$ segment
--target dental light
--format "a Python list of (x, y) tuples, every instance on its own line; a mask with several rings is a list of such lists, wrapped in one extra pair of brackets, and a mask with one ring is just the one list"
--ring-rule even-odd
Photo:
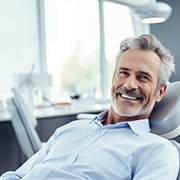
[(151, 4), (142, 6), (135, 9), (135, 13), (139, 16), (143, 24), (144, 23), (149, 24), (156, 23), (160, 23), (165, 21), (170, 17), (172, 10), (172, 9), (167, 3), (161, 2), (152, 1), (152, 3)]

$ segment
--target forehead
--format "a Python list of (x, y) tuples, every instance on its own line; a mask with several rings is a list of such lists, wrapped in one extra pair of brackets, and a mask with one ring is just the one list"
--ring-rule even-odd
[(147, 51), (132, 49), (128, 49), (130, 50), (125, 51), (121, 56), (119, 60), (118, 67), (117, 69), (121, 68), (119, 67), (124, 67), (130, 69), (128, 70), (141, 71), (147, 72), (150, 74), (156, 76), (159, 74), (161, 64), (161, 60), (157, 54), (155, 52), (151, 51)]

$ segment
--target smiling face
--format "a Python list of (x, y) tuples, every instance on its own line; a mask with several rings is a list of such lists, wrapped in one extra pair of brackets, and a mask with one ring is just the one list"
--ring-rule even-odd
[(152, 51), (146, 51), (130, 49), (124, 52), (120, 58), (119, 63), (115, 72), (112, 83), (112, 105), (110, 109), (110, 114), (113, 118), (115, 122), (120, 121), (123, 119), (126, 120), (133, 120), (137, 119), (141, 119), (148, 118), (154, 106), (155, 102), (159, 102), (161, 100), (166, 88), (165, 85), (158, 90), (157, 91), (158, 78), (161, 62), (160, 58)]

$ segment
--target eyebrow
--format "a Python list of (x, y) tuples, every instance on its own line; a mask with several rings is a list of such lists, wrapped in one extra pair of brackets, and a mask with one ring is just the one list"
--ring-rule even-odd
[(119, 66), (118, 71), (122, 70), (129, 71), (133, 71), (131, 69), (124, 67), (120, 67)]

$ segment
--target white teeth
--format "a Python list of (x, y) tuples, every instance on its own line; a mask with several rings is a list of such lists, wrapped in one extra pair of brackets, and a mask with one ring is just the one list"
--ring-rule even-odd
[(130, 96), (123, 94), (120, 96), (127, 99), (136, 100), (137, 100), (137, 98), (133, 96)]

